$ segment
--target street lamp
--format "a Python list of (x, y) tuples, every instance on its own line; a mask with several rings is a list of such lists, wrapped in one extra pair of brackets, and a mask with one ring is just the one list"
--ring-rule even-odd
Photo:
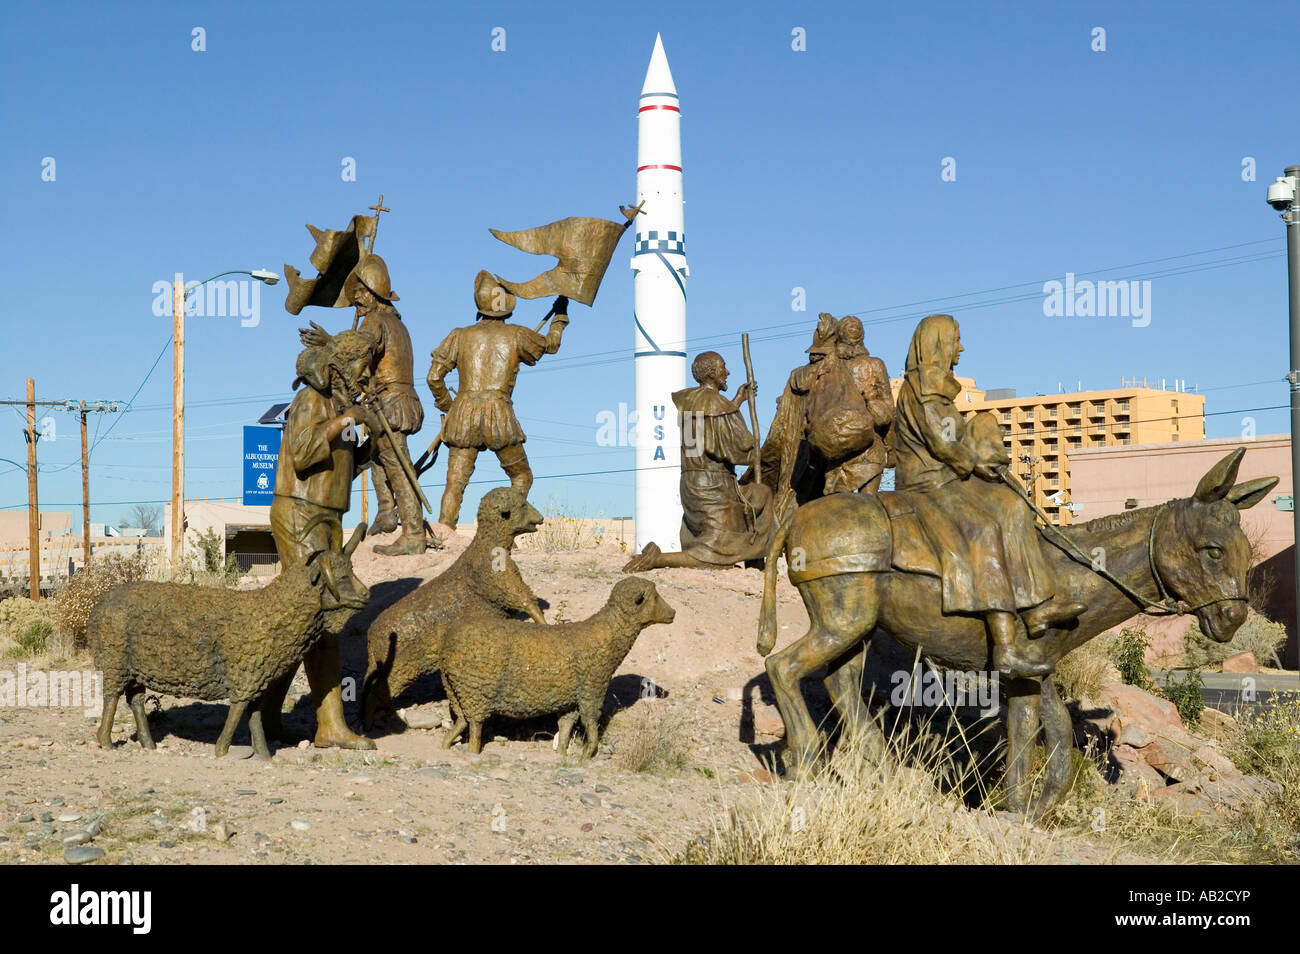
[[(175, 562), (183, 556), (185, 524), (184, 509), (184, 323), (187, 290), (182, 278), (173, 283), (173, 362), (173, 467), (170, 550), (171, 560)], [(219, 273), (194, 284), (190, 290), (196, 289), (215, 279), (234, 274), (247, 275), (270, 286), (278, 283), (280, 276), (264, 269), (252, 270), (230, 270)]]
[[(1291, 449), (1293, 494), (1296, 479), (1300, 472), (1300, 166), (1291, 166), (1267, 188), (1267, 203), (1278, 211), (1286, 225), (1289, 287), (1289, 335), (1290, 365), (1286, 379), (1290, 387)], [(1293, 512), (1294, 552), (1297, 557), (1295, 564), (1297, 607), (1300, 611), (1300, 508)], [(1300, 639), (1300, 620), (1293, 630), (1293, 638)]]

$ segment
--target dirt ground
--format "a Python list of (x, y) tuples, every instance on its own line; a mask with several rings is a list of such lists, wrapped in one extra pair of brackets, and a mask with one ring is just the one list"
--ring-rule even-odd
[[(99, 714), (59, 708), (8, 708), (0, 725), (0, 863), (63, 862), (68, 846), (91, 830), (101, 863), (653, 863), (671, 860), (724, 809), (753, 798), (767, 780), (763, 762), (779, 745), (779, 722), (754, 644), (762, 583), (759, 570), (660, 570), (647, 574), (678, 613), (673, 623), (644, 630), (614, 679), (606, 711), (612, 718), (598, 757), (588, 762), (553, 751), (554, 719), (489, 724), (482, 755), (471, 755), (462, 744), (444, 751), (441, 727), (375, 735), (377, 751), (359, 752), (286, 745), (268, 763), (251, 758), (246, 729), (237, 734), (231, 757), (215, 760), (211, 748), (225, 716), (225, 705), (161, 698), (151, 705), (150, 725), (159, 749), (146, 753), (135, 741), (129, 709), (119, 705), (113, 751), (101, 751), (92, 739)], [(575, 552), (517, 551), (516, 559), (552, 622), (584, 618), (603, 604), (626, 557), (616, 544)], [(358, 574), (372, 589), (372, 602), (359, 624), (448, 565), (469, 540), (458, 535), (443, 549), (417, 557), (377, 558), (367, 540), (354, 560)], [(619, 727), (647, 714), (681, 724), (687, 763), (658, 773), (630, 771), (619, 754)], [(796, 591), (783, 579), (778, 595), (781, 646), (804, 632), (808, 620)], [(447, 713), (440, 686), (431, 678), (398, 701), (435, 726)], [(300, 672), (286, 704), (285, 726), (304, 739), (312, 723), (305, 679)], [(344, 673), (359, 687), (365, 664), (363, 638), (354, 635), (344, 642)], [(1103, 853), (1076, 843), (1061, 861), (1103, 860)], [(348, 719), (357, 726), (357, 704), (347, 704)]]

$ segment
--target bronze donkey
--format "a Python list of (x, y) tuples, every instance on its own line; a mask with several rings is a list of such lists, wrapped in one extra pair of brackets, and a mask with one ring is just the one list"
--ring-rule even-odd
[[(989, 643), (984, 622), (977, 616), (942, 614), (939, 580), (933, 576), (891, 569), (892, 541), (888, 515), (875, 494), (837, 494), (812, 501), (785, 514), (767, 562), (758, 644), (786, 727), (786, 769), (797, 772), (815, 769), (827, 750), (799, 689), (800, 680), (827, 666), (826, 687), (846, 728), (865, 733), (877, 751), (883, 739), (866, 708), (861, 692), (866, 646), (878, 626), (906, 648), (920, 652), (940, 666), (966, 671), (988, 669)], [(1088, 609), (1068, 626), (1048, 630), (1033, 641), (1037, 653), (1051, 665), (1091, 638), (1143, 611), (1196, 614), (1202, 631), (1219, 642), (1229, 641), (1246, 616), (1250, 548), (1238, 512), (1255, 505), (1278, 483), (1275, 476), (1233, 484), (1246, 448), (1239, 447), (1204, 474), (1193, 496), (1076, 525), (1045, 536), (1047, 552), (1063, 589)], [(1036, 815), (1046, 811), (1068, 788), (1073, 735), (1070, 717), (1050, 677), (1004, 680), (1008, 725), (1007, 788), (1012, 806)], [(806, 635), (774, 654), (776, 557), (783, 550), (811, 621)], [(1027, 756), (1042, 727), (1049, 755), (1042, 792), (1030, 804)], [(1093, 569), (1097, 553), (1104, 556), (1104, 571)]]

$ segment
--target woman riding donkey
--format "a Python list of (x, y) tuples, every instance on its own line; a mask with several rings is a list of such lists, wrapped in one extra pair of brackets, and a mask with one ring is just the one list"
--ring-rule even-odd
[(1058, 582), (1041, 549), (1032, 511), (1006, 481), (1014, 480), (1002, 471), (1009, 463), (996, 419), (985, 411), (967, 422), (953, 402), (961, 388), (952, 372), (962, 352), (958, 322), (943, 314), (926, 316), (916, 329), (909, 348), (904, 380), (897, 399), (897, 416), (890, 440), (898, 491), (909, 492), (921, 530), (940, 564), (943, 612), (983, 615), (992, 641), (992, 667), (1008, 677), (1042, 676), (1052, 672), (1050, 662), (1036, 658), (1028, 639), (1020, 636), (1017, 615), (1029, 637), (1077, 617), (1087, 607), (1059, 591)]

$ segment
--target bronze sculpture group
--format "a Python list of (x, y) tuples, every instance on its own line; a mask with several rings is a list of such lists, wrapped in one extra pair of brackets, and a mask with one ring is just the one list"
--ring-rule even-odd
[[(670, 568), (722, 570), (744, 564), (765, 569), (757, 644), (786, 726), (786, 771), (812, 771), (826, 759), (826, 741), (803, 699), (799, 682), (820, 670), (843, 727), (880, 743), (862, 694), (866, 647), (877, 630), (947, 668), (999, 672), (1008, 696), (1008, 786), (1011, 804), (1039, 813), (1067, 787), (1072, 726), (1049, 677), (1062, 655), (1138, 612), (1196, 613), (1203, 633), (1227, 641), (1244, 619), (1249, 551), (1237, 514), (1263, 498), (1277, 478), (1234, 483), (1243, 448), (1207, 472), (1191, 498), (1062, 529), (1048, 525), (1011, 474), (1000, 425), (990, 413), (962, 414), (954, 370), (963, 351), (959, 325), (950, 315), (929, 315), (915, 328), (895, 401), (884, 362), (868, 353), (860, 319), (820, 315), (806, 363), (790, 372), (765, 441), (757, 432), (753, 375), (728, 399), (728, 368), (718, 352), (702, 351), (691, 364), (696, 386), (672, 394), (682, 436), (680, 549), (669, 552), (652, 542), (624, 566), (625, 573)], [(425, 421), (413, 380), (413, 350), (384, 261), (372, 251), (383, 197), (370, 216), (356, 216), (342, 232), (313, 229), (315, 280), (286, 266), (293, 315), (308, 305), (355, 308), (353, 326), (332, 334), (316, 324), (302, 331), (294, 398), (287, 414), (269, 520), (284, 573), (276, 585), (233, 601), (174, 594), (162, 583), (116, 589), (92, 614), (92, 640), (108, 679), (99, 742), (108, 746), (117, 696), (125, 692), (143, 745), (151, 745), (140, 696), (146, 687), (232, 701), (217, 747), (221, 755), (246, 710), (257, 753), (268, 756), (265, 735), (278, 736), (284, 695), (301, 661), (315, 702), (317, 746), (375, 747), (344, 721), (338, 636), (369, 595), (349, 563), (364, 528), (345, 547), (341, 526), (358, 472), (372, 467), (379, 509), (370, 532), (402, 534), (374, 551), (388, 557), (423, 553), (428, 539), (419, 466), (447, 447), (447, 479), (438, 522), (454, 530), (478, 453), (492, 450), (511, 484), (482, 497), (474, 542), (448, 570), (383, 611), (370, 627), (362, 722), (369, 731), (416, 676), (440, 671), (456, 719), (448, 746), (467, 728), (476, 752), (486, 717), (556, 714), (564, 741), (581, 717), (589, 757), (595, 750), (597, 718), (610, 678), (645, 625), (671, 623), (673, 612), (646, 579), (622, 580), (603, 609), (583, 623), (550, 625), (510, 556), (517, 535), (534, 531), (543, 518), (526, 500), (533, 479), (511, 398), (518, 370), (561, 348), (570, 297), (591, 305), (623, 225), (596, 219), (567, 219), (527, 232), (493, 234), (523, 250), (555, 254), (562, 265), (526, 283), (509, 283), (484, 270), (474, 280), (475, 323), (452, 329), (432, 352), (427, 384), (443, 417), (434, 445), (413, 465), (406, 442)], [(781, 555), (812, 620), (808, 633), (776, 652), (775, 588)], [(555, 296), (554, 305), (535, 330), (511, 322), (517, 297)], [(1041, 729), (1050, 749), (1042, 793), (1029, 799), (1028, 754)], [(1108, 554), (1100, 570), (1088, 557), (1099, 546)], [(886, 468), (894, 469), (894, 489), (880, 490)]]

